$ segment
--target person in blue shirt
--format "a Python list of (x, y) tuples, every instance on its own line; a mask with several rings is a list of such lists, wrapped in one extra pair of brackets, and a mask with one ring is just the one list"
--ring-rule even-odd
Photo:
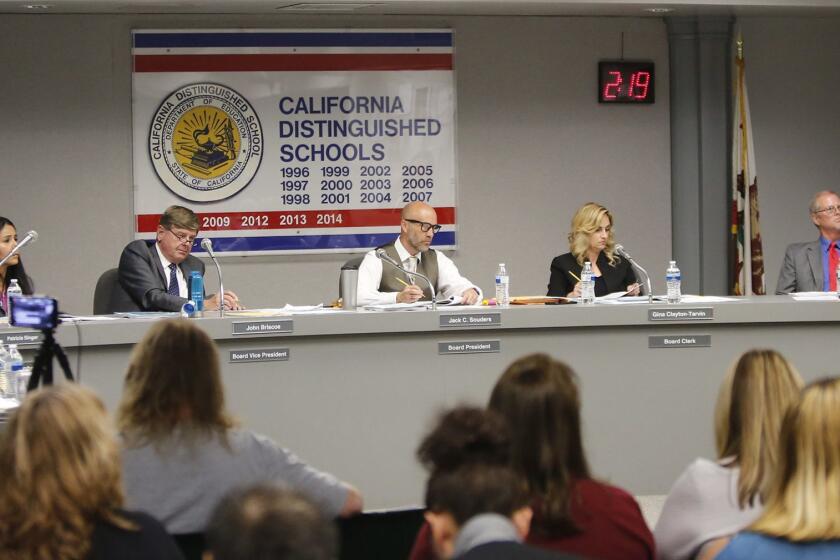
[(779, 452), (780, 460), (769, 486), (767, 501), (763, 515), (744, 531), (735, 536), (716, 558), (720, 560), (824, 560), (840, 558), (840, 444), (840, 378), (830, 378), (813, 383), (804, 390), (801, 400), (789, 410), (783, 423)]

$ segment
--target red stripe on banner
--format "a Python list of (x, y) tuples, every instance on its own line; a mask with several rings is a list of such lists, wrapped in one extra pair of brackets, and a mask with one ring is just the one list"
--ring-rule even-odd
[(217, 55), (135, 55), (134, 60), (134, 72), (177, 72), (200, 71), (210, 72), (265, 71), (319, 71), (342, 70), (377, 70), (381, 71), (402, 70), (452, 70), (452, 53), (444, 54), (239, 54)]
[[(399, 226), (401, 209), (370, 209), (352, 210), (324, 209), (322, 210), (290, 210), (286, 211), (198, 213), (202, 231), (265, 230), (288, 229), (303, 229)], [(156, 231), (160, 218), (158, 214), (136, 216), (137, 233), (150, 233)], [(455, 207), (435, 208), (439, 223), (443, 225), (455, 224)]]

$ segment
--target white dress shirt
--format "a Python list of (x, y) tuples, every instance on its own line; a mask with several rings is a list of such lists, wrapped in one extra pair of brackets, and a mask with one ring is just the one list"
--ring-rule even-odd
[[(383, 272), (383, 262), (375, 256), (375, 251), (369, 251), (365, 256), (358, 270), (357, 306), (389, 304), (396, 303), (397, 292), (380, 292), (379, 287)], [(448, 298), (452, 296), (459, 296), (465, 291), (471, 288), (476, 289), (480, 301), (483, 292), (467, 279), (461, 276), (453, 261), (441, 252), (436, 250), (438, 267), (438, 282), (435, 288), (437, 299)], [(408, 269), (410, 254), (398, 237), (395, 245), (396, 251), (403, 266)], [(402, 274), (388, 264), (386, 273)], [(419, 287), (425, 287), (425, 281), (417, 277), (416, 282)], [(422, 253), (418, 253), (416, 257), (422, 261)]]
[[(183, 273), (180, 267), (176, 265), (176, 274), (178, 281), (179, 293), (179, 297), (186, 298), (188, 299), (188, 292), (187, 283)], [(158, 244), (155, 242), (155, 248), (162, 264), (166, 279), (167, 287), (168, 287), (170, 276), (170, 270), (169, 265), (172, 264), (163, 254)]]

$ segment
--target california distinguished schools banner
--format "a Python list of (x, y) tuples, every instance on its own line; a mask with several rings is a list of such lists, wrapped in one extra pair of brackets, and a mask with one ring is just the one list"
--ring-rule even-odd
[(169, 204), (187, 205), (199, 214), (203, 237), (211, 237), (216, 251), (231, 254), (357, 252), (392, 241), (398, 232), (400, 209), (410, 201), (425, 201), (436, 208), (441, 229), (433, 243), (441, 248), (455, 247), (455, 204), (453, 48), (451, 30), (138, 30), (133, 32), (133, 120), (136, 238), (153, 238), (159, 215)]

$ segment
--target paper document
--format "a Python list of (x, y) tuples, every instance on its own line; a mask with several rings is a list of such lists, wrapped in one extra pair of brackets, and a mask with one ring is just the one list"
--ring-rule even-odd
[(362, 309), (373, 311), (391, 311), (406, 310), (410, 311), (417, 310), (421, 310), (430, 308), (431, 304), (429, 301), (419, 301), (412, 303), (377, 304), (365, 306)]
[(795, 292), (790, 294), (789, 295), (796, 301), (838, 301), (838, 292)]
[(680, 303), (706, 303), (729, 302), (738, 301), (738, 299), (733, 297), (713, 296), (708, 296), (694, 295), (686, 294), (681, 296), (681, 300)]

